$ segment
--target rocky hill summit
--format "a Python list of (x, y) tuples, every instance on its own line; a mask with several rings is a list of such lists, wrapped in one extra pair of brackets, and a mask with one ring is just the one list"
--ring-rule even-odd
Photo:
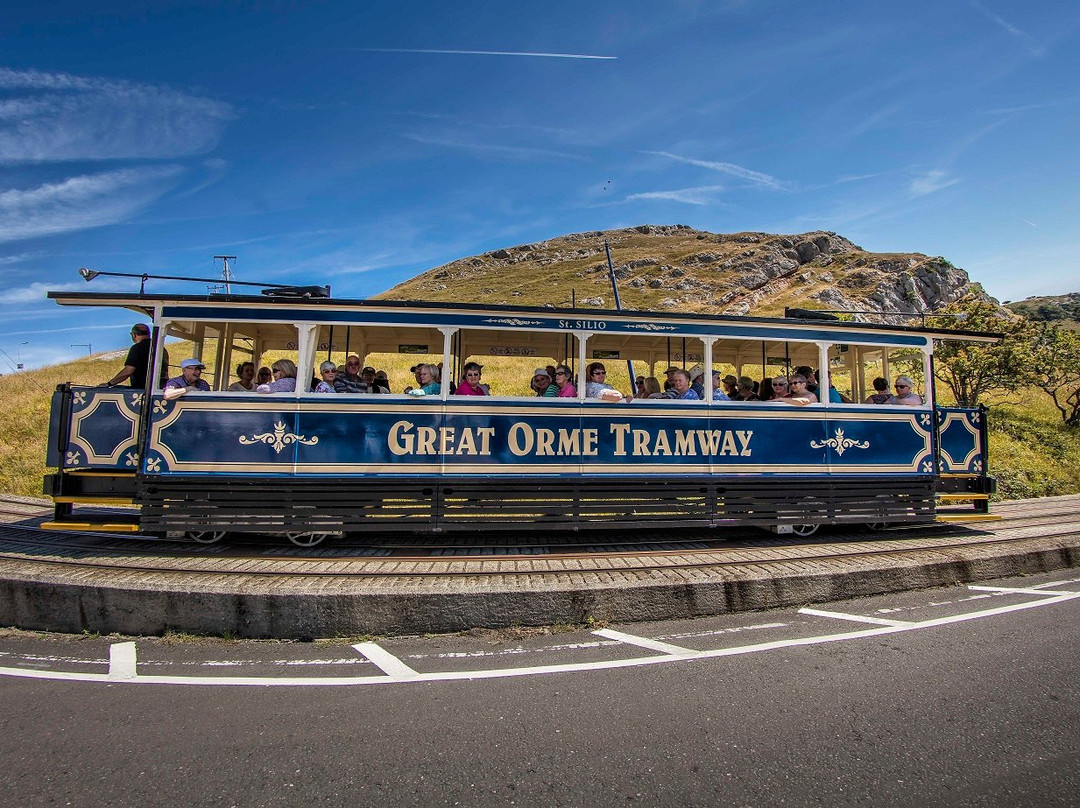
[[(755, 233), (716, 234), (680, 225), (643, 225), (631, 228), (564, 235), (540, 243), (523, 244), (453, 261), (424, 273), (377, 296), (383, 299), (508, 304), (615, 309), (604, 245), (609, 241), (623, 309), (779, 316), (786, 307), (886, 313), (922, 313), (936, 310), (969, 294), (988, 299), (979, 285), (971, 282), (966, 272), (942, 258), (913, 253), (871, 253), (835, 233), (820, 231), (794, 235)], [(855, 319), (877, 319), (870, 315), (858, 314)]]

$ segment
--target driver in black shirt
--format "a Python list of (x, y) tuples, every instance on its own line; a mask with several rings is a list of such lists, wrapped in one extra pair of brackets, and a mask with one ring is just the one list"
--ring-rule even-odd
[[(137, 323), (132, 328), (130, 333), (133, 343), (125, 359), (124, 367), (111, 379), (107, 382), (105, 386), (113, 386), (130, 379), (131, 388), (145, 389), (151, 350), (151, 331), (149, 325), (142, 323)], [(168, 358), (168, 351), (162, 350), (162, 362), (163, 378), (167, 376)]]

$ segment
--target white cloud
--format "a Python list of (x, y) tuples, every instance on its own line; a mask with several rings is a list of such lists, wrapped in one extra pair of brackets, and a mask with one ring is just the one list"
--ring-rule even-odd
[(742, 167), (735, 164), (724, 162), (699, 160), (661, 151), (647, 151), (646, 153), (664, 157), (688, 164), (728, 174), (748, 181), (753, 184), (780, 190), (789, 190), (788, 183), (766, 174)]
[(925, 172), (911, 181), (908, 188), (909, 192), (912, 196), (922, 196), (934, 193), (943, 189), (959, 183), (961, 179), (948, 177), (947, 172), (940, 170), (933, 170)]
[(361, 52), (390, 53), (437, 54), (458, 55), (476, 55), (499, 56), (534, 57), (558, 58), (596, 60), (615, 60), (619, 57), (611, 56), (559, 53), (551, 52), (517, 52), (474, 50), (405, 49), (373, 48), (360, 48)]
[(28, 303), (40, 303), (46, 301), (46, 291), (72, 290), (80, 288), (74, 284), (32, 283), (27, 286), (0, 291), (0, 304), (7, 305), (18, 305)]
[(698, 186), (698, 187), (670, 190), (635, 193), (627, 196), (625, 200), (664, 200), (702, 206), (711, 204), (714, 200), (716, 194), (723, 190), (723, 186)]
[(27, 190), (13, 189), (0, 192), (0, 242), (10, 241), (101, 226), (121, 221), (159, 196), (167, 189), (169, 181), (181, 173), (179, 166), (158, 166), (138, 169), (127, 169), (69, 178), (60, 182), (44, 184)]
[(206, 152), (215, 146), (226, 122), (233, 116), (230, 105), (174, 89), (123, 81), (0, 68), (0, 88), (6, 96), (0, 104), (0, 157), (0, 163), (175, 157)]
[(1032, 56), (1041, 57), (1046, 53), (1046, 48), (1034, 38), (1006, 20), (988, 9), (977, 0), (970, 0), (970, 4), (1011, 36), (1019, 40)]

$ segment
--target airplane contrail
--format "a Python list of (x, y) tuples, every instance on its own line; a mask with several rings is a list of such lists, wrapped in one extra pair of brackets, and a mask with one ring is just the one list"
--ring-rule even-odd
[(372, 48), (361, 48), (360, 50), (366, 52), (399, 53), (447, 54), (462, 55), (482, 55), (536, 57), (605, 60), (614, 60), (619, 57), (613, 56), (537, 52), (514, 52), (471, 50), (418, 49)]

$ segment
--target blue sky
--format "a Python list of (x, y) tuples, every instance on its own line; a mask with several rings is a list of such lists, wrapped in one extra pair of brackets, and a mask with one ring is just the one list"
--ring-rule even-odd
[[(232, 253), (240, 280), (332, 284), (335, 296), (365, 297), (458, 257), (572, 232), (678, 222), (713, 232), (833, 230), (870, 250), (942, 254), (1002, 300), (1079, 290), (1080, 5), (1072, 0), (991, 0), (656, 2), (203, 2), (18, 4), (5, 0), (0, 22), (0, 245), (0, 350), (32, 366), (127, 345), (128, 315), (61, 309), (43, 298), (46, 289), (136, 290), (136, 282), (102, 278), (86, 287), (77, 268), (212, 277), (221, 271), (211, 256)], [(152, 292), (179, 288), (151, 282)]]

